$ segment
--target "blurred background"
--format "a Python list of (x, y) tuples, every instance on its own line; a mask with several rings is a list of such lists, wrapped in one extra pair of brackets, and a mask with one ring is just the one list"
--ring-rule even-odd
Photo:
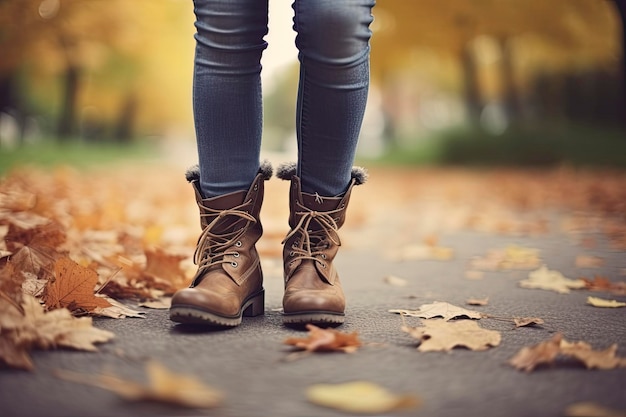
[[(554, 166), (563, 164), (626, 167), (626, 109), (624, 0), (464, 0), (449, 2), (434, 0), (379, 0), (374, 12), (371, 64), (372, 86), (358, 157), (371, 163)], [(194, 21), (192, 0), (0, 0), (0, 172), (25, 161), (45, 163), (75, 158), (77, 162), (91, 163), (93, 159), (133, 155), (154, 155), (167, 147), (195, 147), (191, 102)], [(291, 152), (295, 146), (294, 130), (297, 66), (290, 0), (270, 0), (269, 46), (263, 57), (265, 148), (266, 152)]]

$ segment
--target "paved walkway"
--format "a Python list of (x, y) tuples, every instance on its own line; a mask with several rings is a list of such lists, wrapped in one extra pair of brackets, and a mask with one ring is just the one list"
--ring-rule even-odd
[[(266, 199), (267, 233), (261, 246), (265, 261), (267, 299), (265, 316), (245, 320), (241, 327), (226, 331), (194, 330), (169, 322), (166, 311), (146, 310), (146, 319), (96, 319), (96, 326), (115, 332), (115, 341), (101, 346), (99, 353), (56, 351), (35, 353), (36, 372), (0, 371), (0, 414), (7, 417), (30, 416), (193, 416), (280, 417), (340, 416), (345, 414), (308, 403), (305, 388), (316, 383), (336, 383), (360, 380), (375, 382), (396, 393), (409, 393), (421, 398), (421, 407), (393, 415), (491, 417), (560, 416), (570, 404), (586, 401), (626, 411), (626, 370), (592, 371), (567, 363), (525, 374), (507, 366), (506, 361), (521, 348), (549, 338), (557, 331), (570, 341), (585, 340), (598, 349), (619, 343), (618, 355), (626, 356), (626, 309), (599, 309), (584, 304), (588, 295), (607, 295), (578, 290), (568, 294), (519, 288), (518, 282), (528, 276), (528, 271), (507, 269), (467, 275), (471, 259), (485, 255), (489, 250), (514, 245), (537, 249), (543, 263), (569, 277), (603, 275), (615, 281), (624, 280), (625, 248), (616, 245), (615, 234), (607, 233), (606, 224), (616, 225), (609, 214), (545, 206), (523, 192), (517, 198), (507, 197), (506, 175), (486, 181), (484, 174), (442, 171), (393, 171), (372, 169), (371, 184), (355, 190), (350, 219), (342, 232), (344, 247), (337, 260), (348, 299), (347, 319), (341, 331), (357, 331), (366, 345), (354, 354), (316, 354), (293, 361), (284, 361), (290, 350), (282, 340), (303, 333), (281, 326), (282, 282), (276, 252), (285, 227), (285, 184), (272, 180)], [(501, 345), (480, 353), (458, 348), (449, 353), (416, 351), (416, 342), (400, 330), (401, 318), (387, 311), (394, 308), (416, 308), (432, 301), (445, 301), (500, 317), (542, 317), (545, 325), (515, 329), (509, 322), (482, 318), (480, 326), (502, 332)], [(61, 369), (85, 373), (109, 372), (131, 380), (144, 380), (143, 362), (149, 358), (160, 361), (173, 371), (191, 374), (226, 393), (224, 405), (212, 410), (188, 410), (146, 403), (128, 403), (107, 391), (54, 378), (54, 370)], [(421, 253), (417, 248), (423, 245), (453, 250), (451, 259), (412, 259)], [(602, 265), (596, 268), (576, 267), (578, 255), (602, 257)], [(501, 195), (490, 200), (481, 199), (490, 184), (500, 184)], [(488, 306), (466, 307), (466, 299), (489, 297)], [(406, 280), (407, 286), (392, 286), (383, 279), (389, 274)], [(521, 177), (534, 179), (522, 184), (529, 193), (537, 176), (531, 172)], [(417, 326), (420, 320), (407, 318), (409, 324)]]

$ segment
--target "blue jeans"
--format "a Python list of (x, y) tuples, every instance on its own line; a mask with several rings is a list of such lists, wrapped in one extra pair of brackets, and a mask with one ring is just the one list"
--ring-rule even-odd
[[(342, 194), (348, 186), (367, 98), (369, 83), (369, 48), (371, 13), (375, 0), (295, 0), (292, 6), (294, 10), (294, 25), (300, 70), (296, 117), (298, 148), (297, 172), (304, 192), (332, 196)], [(256, 175), (259, 165), (262, 131), (261, 56), (268, 44), (263, 40), (268, 30), (268, 0), (193, 0), (196, 19), (196, 52), (194, 66), (193, 102), (200, 170), (200, 187), (206, 198), (248, 188)]]

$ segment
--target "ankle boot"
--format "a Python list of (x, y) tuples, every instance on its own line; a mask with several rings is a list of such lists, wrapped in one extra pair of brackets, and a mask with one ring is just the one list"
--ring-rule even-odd
[(289, 224), (291, 229), (284, 240), (283, 253), (285, 288), (283, 300), (283, 322), (288, 325), (300, 325), (310, 323), (320, 325), (338, 325), (344, 322), (345, 299), (337, 271), (332, 263), (341, 244), (338, 231), (344, 223), (348, 204), (353, 186), (361, 184), (366, 180), (366, 172), (361, 168), (353, 168), (352, 179), (344, 195), (337, 197), (322, 197), (316, 194), (302, 193), (300, 179), (296, 175), (295, 164), (281, 166), (277, 174), (282, 179), (291, 180), (290, 195), (290, 211)]
[(176, 292), (172, 299), (170, 311), (171, 320), (181, 323), (194, 323), (218, 326), (236, 326), (240, 324), (243, 316), (256, 316), (264, 313), (264, 299), (263, 278), (259, 257), (255, 245), (263, 233), (259, 215), (264, 193), (264, 182), (272, 176), (272, 167), (264, 162), (249, 189), (211, 198), (203, 198), (199, 183), (199, 171), (196, 167), (187, 172), (187, 180), (193, 185), (200, 214), (202, 233), (199, 238), (193, 260), (199, 267), (190, 287)]

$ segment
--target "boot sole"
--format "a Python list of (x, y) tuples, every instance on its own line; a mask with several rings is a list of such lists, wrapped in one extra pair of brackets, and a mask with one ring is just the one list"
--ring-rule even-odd
[(343, 324), (345, 320), (345, 314), (326, 312), (302, 312), (300, 313), (283, 313), (283, 324), (295, 326), (299, 326), (307, 324), (312, 324), (320, 326), (337, 326)]
[(185, 324), (193, 324), (223, 327), (234, 327), (240, 325), (242, 321), (242, 317), (254, 317), (264, 314), (264, 290), (253, 295), (247, 300), (243, 304), (238, 314), (234, 316), (225, 316), (201, 308), (197, 306), (172, 306), (170, 309), (170, 319), (175, 322)]

